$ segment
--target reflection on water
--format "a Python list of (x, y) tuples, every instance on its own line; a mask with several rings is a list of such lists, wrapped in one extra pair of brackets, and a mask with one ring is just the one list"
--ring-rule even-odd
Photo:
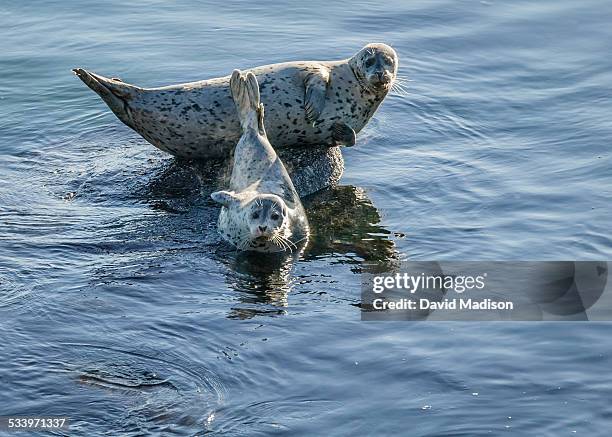
[[(390, 232), (380, 224), (381, 215), (363, 189), (346, 185), (331, 187), (304, 198), (304, 202), (311, 228), (311, 235), (307, 243), (299, 246), (297, 251), (274, 254), (262, 254), (236, 251), (217, 237), (214, 226), (208, 226), (206, 241), (216, 240), (215, 257), (228, 267), (226, 282), (231, 288), (239, 292), (239, 304), (232, 308), (228, 317), (232, 318), (245, 319), (260, 315), (279, 315), (284, 313), (293, 280), (292, 273), (296, 262), (306, 262), (328, 257), (334, 262), (351, 265), (353, 272), (387, 270), (398, 264), (399, 257)], [(177, 214), (187, 214), (192, 207), (216, 189), (226, 178), (231, 164), (221, 161), (193, 161), (173, 160), (161, 167), (147, 183), (143, 194), (151, 208)], [(198, 209), (198, 215), (214, 224), (219, 208), (209, 201)]]
[(238, 292), (239, 302), (231, 308), (228, 318), (248, 319), (260, 315), (284, 315), (284, 309), (288, 304), (288, 295), (291, 290), (292, 279), (291, 275), (292, 267), (299, 257), (303, 247), (292, 254), (287, 253), (271, 254), (261, 254), (246, 252), (231, 252), (225, 261), (229, 267), (226, 278), (227, 285)]
[(336, 254), (347, 255), (342, 262), (356, 265), (352, 270), (359, 273), (365, 264), (369, 269), (379, 267), (383, 270), (391, 268), (398, 263), (399, 256), (391, 236), (391, 232), (381, 225), (381, 215), (362, 188), (346, 185), (329, 189), (308, 198), (305, 203), (313, 229), (311, 238), (311, 242), (305, 255), (306, 260), (326, 256), (332, 256)]

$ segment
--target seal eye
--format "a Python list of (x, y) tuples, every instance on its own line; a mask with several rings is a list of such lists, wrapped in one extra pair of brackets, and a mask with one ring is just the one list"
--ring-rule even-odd
[(273, 213), (271, 216), (272, 221), (273, 220), (277, 220), (279, 219), (279, 215), (277, 213)]
[(253, 220), (254, 219), (258, 219), (259, 218), (259, 214), (258, 212), (254, 212), (252, 215)]
[(369, 57), (365, 62), (365, 66), (368, 68), (374, 65), (375, 61), (373, 57)]

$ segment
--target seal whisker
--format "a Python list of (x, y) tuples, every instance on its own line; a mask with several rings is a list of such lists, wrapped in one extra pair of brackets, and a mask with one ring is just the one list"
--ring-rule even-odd
[(297, 244), (301, 243), (302, 241), (307, 240), (308, 237), (304, 237), (302, 238), (297, 240), (293, 242), (294, 246), (296, 246), (296, 250), (297, 248)]
[(405, 82), (412, 82), (413, 80), (406, 76), (401, 75), (397, 74), (395, 78), (395, 80)]
[(290, 248), (289, 247), (286, 243), (286, 242), (281, 239), (278, 239), (278, 244), (281, 246), (283, 251), (285, 251)]
[(283, 246), (283, 250), (285, 250), (290, 249), (290, 248), (287, 241), (281, 236), (279, 235), (277, 235), (277, 239), (282, 246)]
[(286, 248), (287, 251), (287, 249), (291, 252), (293, 252), (293, 249), (290, 247), (293, 246), (297, 248), (288, 238), (282, 236), (282, 235), (278, 237), (280, 238), (280, 239), (284, 244)]
[(247, 247), (250, 242), (251, 241), (247, 238), (244, 238), (240, 240), (237, 246), (237, 247), (239, 250), (243, 250)]
[(297, 251), (297, 247), (292, 241), (285, 237), (281, 235), (278, 235), (278, 239), (284, 243), (286, 247), (286, 248), (290, 249), (291, 252), (293, 252), (293, 248), (292, 250), (291, 247), (295, 248)]
[(280, 242), (277, 235), (273, 235), (272, 238), (272, 242), (279, 247), (279, 248), (278, 252), (283, 251), (287, 250), (286, 249), (282, 243), (281, 240)]
[(277, 237), (279, 236), (275, 236), (274, 239), (276, 245), (279, 246), (280, 251), (285, 251), (287, 248), (285, 244)]
[(401, 96), (404, 97), (408, 96), (410, 93), (406, 87), (400, 83), (398, 82), (394, 82), (391, 88), (392, 92)]
[(297, 249), (297, 245), (293, 242), (287, 238), (286, 239), (284, 239), (288, 242), (287, 243), (291, 245), (296, 251)]
[(406, 79), (401, 79), (397, 78), (393, 81), (393, 85), (402, 85), (407, 86), (407, 85), (409, 81)]

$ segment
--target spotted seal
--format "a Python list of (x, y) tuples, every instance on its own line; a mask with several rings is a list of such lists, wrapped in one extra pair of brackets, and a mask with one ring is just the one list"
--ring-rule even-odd
[(297, 243), (306, 239), (308, 235), (308, 222), (298, 194), (283, 164), (268, 140), (264, 125), (264, 107), (261, 103), (259, 89), (256, 77), (251, 71), (243, 75), (239, 70), (234, 70), (230, 80), (230, 88), (243, 133), (234, 150), (233, 167), (229, 185), (230, 191), (218, 191), (211, 194), (211, 198), (222, 205), (218, 221), (218, 230), (225, 239), (241, 250), (265, 252), (279, 252), (298, 247)]
[[(260, 85), (261, 100), (267, 111), (265, 126), (269, 141), (277, 147), (355, 145), (356, 135), (370, 119), (388, 93), (396, 77), (399, 61), (396, 53), (390, 46), (380, 43), (373, 43), (367, 45), (350, 58), (337, 61), (317, 61), (291, 62), (262, 66), (247, 70), (255, 75)], [(157, 88), (143, 88), (125, 83), (119, 79), (111, 79), (76, 67), (75, 74), (104, 100), (119, 119), (161, 150), (184, 158), (206, 158), (227, 156), (243, 133), (231, 94), (229, 76)]]

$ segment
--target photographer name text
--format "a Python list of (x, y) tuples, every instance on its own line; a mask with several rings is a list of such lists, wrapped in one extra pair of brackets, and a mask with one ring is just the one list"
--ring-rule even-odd
[(377, 298), (372, 301), (372, 306), (374, 310), (398, 310), (402, 311), (409, 310), (514, 310), (514, 303), (510, 301), (497, 301), (490, 299), (483, 299), (479, 300), (468, 298), (461, 298), (445, 299), (441, 301), (426, 299), (427, 298), (411, 299), (405, 298), (397, 300), (387, 301), (381, 298)]

